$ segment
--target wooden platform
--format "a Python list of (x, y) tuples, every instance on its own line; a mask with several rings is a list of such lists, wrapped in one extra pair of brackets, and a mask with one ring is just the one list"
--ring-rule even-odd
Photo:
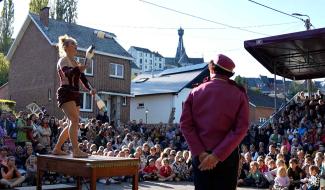
[[(72, 185), (62, 184), (55, 184), (53, 185), (43, 185), (42, 188), (44, 190), (60, 190), (58, 189), (63, 190), (74, 190), (78, 187)], [(36, 186), (28, 186), (24, 187), (15, 187), (15, 190), (35, 190), (36, 188)]]
[(74, 158), (70, 155), (64, 155), (60, 156), (56, 155), (37, 155), (37, 190), (41, 190), (42, 188), (41, 181), (43, 173), (47, 171), (57, 172), (58, 173), (72, 176), (77, 177), (77, 189), (81, 190), (80, 178), (85, 177), (90, 179), (90, 190), (96, 190), (96, 180), (101, 177), (124, 176), (133, 176), (132, 190), (138, 190), (138, 179), (139, 159), (114, 157), (98, 156), (93, 155), (87, 158)]

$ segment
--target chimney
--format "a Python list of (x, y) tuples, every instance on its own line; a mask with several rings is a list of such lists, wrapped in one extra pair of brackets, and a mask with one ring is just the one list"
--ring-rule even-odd
[(47, 7), (45, 7), (41, 9), (40, 12), (40, 20), (44, 27), (47, 28), (48, 28), (49, 20), (49, 9), (51, 8)]

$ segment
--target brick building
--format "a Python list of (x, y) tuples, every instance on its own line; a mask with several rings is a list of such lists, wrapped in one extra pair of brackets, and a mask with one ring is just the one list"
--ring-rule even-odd
[[(250, 123), (253, 124), (263, 124), (266, 120), (270, 118), (270, 117), (274, 112), (274, 98), (257, 92), (253, 90), (248, 89), (247, 93), (249, 101), (249, 113)], [(280, 108), (284, 101), (283, 99), (277, 99), (277, 108)]]
[[(8, 86), (9, 92), (9, 98), (17, 102), (16, 110), (25, 109), (26, 105), (34, 102), (41, 106), (45, 106), (49, 113), (60, 117), (64, 114), (58, 109), (56, 99), (56, 92), (59, 80), (56, 69), (57, 60), (59, 59), (56, 45), (58, 41), (59, 36), (66, 34), (75, 38), (78, 43), (78, 51), (76, 59), (81, 62), (85, 54), (86, 49), (92, 44), (96, 46), (95, 55), (93, 61), (85, 73), (89, 81), (96, 89), (98, 93), (106, 103), (108, 108), (108, 113), (111, 119), (117, 121), (125, 122), (129, 121), (130, 105), (130, 92), (131, 68), (130, 64), (133, 59), (125, 49), (119, 45), (115, 39), (115, 35), (111, 33), (105, 32), (105, 38), (101, 39), (97, 37), (98, 30), (75, 24), (49, 19), (49, 8), (47, 7), (41, 10), (40, 16), (30, 13), (28, 15), (12, 46), (9, 51), (7, 56), (10, 61), (9, 80)], [(81, 117), (91, 117), (99, 112), (92, 97), (82, 89), (81, 104)]]

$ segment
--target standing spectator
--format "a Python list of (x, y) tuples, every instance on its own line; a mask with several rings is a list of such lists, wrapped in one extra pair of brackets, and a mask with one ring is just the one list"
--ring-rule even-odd
[(42, 144), (42, 145), (46, 147), (47, 146), (51, 145), (51, 130), (48, 124), (48, 118), (49, 117), (45, 116), (41, 119), (41, 124), (42, 125), (38, 126), (37, 132), (38, 130), (39, 136), (38, 142)]
[(97, 120), (99, 120), (104, 124), (105, 123), (109, 123), (110, 120), (109, 119), (108, 114), (107, 116), (108, 112), (106, 111), (100, 111), (96, 117)]
[(20, 111), (22, 112), (19, 112), (17, 120), (17, 137), (16, 141), (18, 145), (24, 146), (25, 142), (29, 141), (28, 136), (28, 131), (32, 131), (32, 127), (31, 125), (27, 125), (27, 114), (28, 113)]
[(249, 116), (248, 101), (245, 89), (239, 86), (229, 78), (234, 74), (233, 70), (235, 66), (234, 62), (229, 58), (224, 55), (219, 54), (216, 59), (209, 63), (210, 80), (193, 89), (186, 100), (184, 104), (183, 110), (180, 121), (180, 127), (185, 138), (193, 155), (194, 182), (196, 189), (236, 189), (239, 159), (238, 146), (245, 136), (247, 132), (249, 124)]
[(6, 165), (2, 165), (1, 170), (1, 174), (2, 178), (0, 181), (1, 184), (5, 185), (6, 188), (13, 188), (21, 184), (25, 179), (25, 177), (21, 175), (17, 168), (15, 164), (15, 158), (14, 156), (10, 156), (9, 155), (8, 160)]

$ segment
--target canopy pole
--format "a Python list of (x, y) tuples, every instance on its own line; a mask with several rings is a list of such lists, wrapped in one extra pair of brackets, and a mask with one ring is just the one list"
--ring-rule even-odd
[(277, 109), (277, 97), (276, 82), (276, 64), (274, 64), (274, 113), (276, 113)]
[(285, 101), (283, 102), (287, 103), (286, 96), (287, 98), (286, 93), (286, 86), (285, 77), (283, 77), (283, 87), (284, 85), (283, 89), (284, 99)]

